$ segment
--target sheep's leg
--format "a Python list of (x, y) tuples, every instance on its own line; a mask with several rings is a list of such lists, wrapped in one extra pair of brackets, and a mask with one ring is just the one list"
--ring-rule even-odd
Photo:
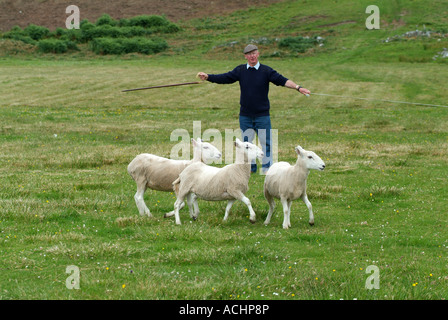
[(230, 200), (229, 199), (225, 210), (225, 215), (223, 220), (226, 221), (227, 221), (229, 214), (230, 210), (232, 206), (236, 200), (234, 199)]
[(256, 216), (251, 204), (250, 200), (244, 195), (244, 193), (239, 190), (227, 190), (227, 193), (232, 197), (237, 200), (239, 200), (241, 201), (248, 207), (250, 215), (250, 221), (251, 223), (255, 223), (256, 219)]
[(181, 205), (184, 205), (184, 199), (186, 195), (182, 194), (177, 195), (177, 199), (174, 204), (174, 210), (171, 212), (164, 215), (165, 218), (169, 217), (173, 215), (175, 216), (175, 220), (177, 225), (180, 225), (181, 223), (179, 214), (179, 210), (184, 206)]
[(308, 199), (306, 193), (302, 196), (302, 199), (306, 205), (309, 211), (309, 223), (312, 227), (314, 224), (314, 216), (312, 208), (312, 204), (311, 203)]
[(250, 221), (251, 223), (255, 223), (256, 219), (256, 215), (251, 205), (251, 203), (249, 199), (245, 196), (243, 195), (241, 199), (240, 200), (248, 207), (250, 214)]
[(275, 201), (271, 195), (269, 193), (265, 192), (265, 197), (268, 202), (269, 206), (269, 211), (265, 221), (264, 224), (267, 225), (269, 224), (275, 208)]
[(187, 202), (189, 209), (190, 217), (194, 220), (196, 220), (198, 215), (198, 212), (195, 210), (198, 210), (197, 202), (196, 197), (194, 193), (189, 193), (187, 196)]
[(198, 198), (196, 194), (192, 193), (193, 204), (194, 208), (194, 213), (195, 219), (194, 217), (195, 221), (198, 217), (199, 213), (199, 209), (197, 200)]
[(138, 210), (141, 216), (147, 215), (148, 217), (152, 217), (152, 216), (149, 209), (146, 205), (144, 201), (144, 194), (146, 190), (146, 180), (141, 180), (143, 181), (137, 181), (137, 191), (134, 197)]
[(174, 208), (175, 221), (177, 225), (181, 225), (181, 223), (179, 213), (180, 207), (183, 202), (183, 198), (178, 197), (178, 198), (175, 203)]
[[(181, 207), (184, 202), (184, 197), (182, 196), (178, 196), (176, 202), (174, 204), (174, 216), (176, 220), (176, 224), (179, 225), (181, 224), (180, 220), (179, 211)], [(166, 218), (166, 215), (165, 216)]]
[(288, 229), (289, 227), (289, 216), (290, 214), (289, 209), (288, 200), (284, 198), (281, 198), (281, 201), (283, 208), (284, 215), (283, 226), (284, 229)]
[(288, 219), (287, 224), (288, 222), (288, 227), (291, 227), (290, 217), (291, 215), (291, 206), (292, 202), (290, 199), (288, 202)]
[[(174, 211), (174, 210), (167, 213), (166, 212), (164, 216), (165, 218), (169, 217), (174, 216)], [(179, 209), (180, 210), (185, 206), (185, 202), (182, 202)]]

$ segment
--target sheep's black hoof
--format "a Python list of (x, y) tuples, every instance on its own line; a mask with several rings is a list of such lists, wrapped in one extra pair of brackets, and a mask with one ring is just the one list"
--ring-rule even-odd
[(309, 223), (310, 226), (314, 226), (314, 221), (313, 223)]
[(256, 220), (251, 220), (249, 221), (253, 224), (255, 224)]

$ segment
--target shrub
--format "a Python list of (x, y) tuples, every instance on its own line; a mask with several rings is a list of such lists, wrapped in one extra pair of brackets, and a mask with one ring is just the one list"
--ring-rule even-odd
[(142, 15), (127, 19), (115, 20), (105, 13), (94, 24), (85, 19), (80, 22), (80, 29), (70, 29), (58, 28), (51, 33), (47, 28), (31, 24), (23, 30), (19, 27), (15, 27), (0, 36), (3, 38), (19, 40), (28, 44), (37, 45), (40, 52), (45, 52), (62, 53), (71, 50), (79, 50), (75, 43), (90, 43), (90, 49), (99, 54), (119, 54), (131, 52), (137, 52), (147, 54), (158, 53), (168, 48), (166, 41), (162, 39), (149, 39), (148, 36), (154, 33), (167, 33), (176, 32), (180, 30), (178, 26), (168, 20), (163, 16), (153, 15)]
[(168, 45), (165, 40), (161, 39), (151, 39), (140, 37), (136, 37), (132, 38), (97, 38), (92, 41), (90, 46), (92, 51), (98, 54), (122, 54), (134, 52), (139, 53), (148, 54), (152, 54), (160, 52), (167, 49)]
[(36, 42), (19, 27), (15, 26), (9, 31), (5, 33), (4, 33), (2, 37), (6, 39), (16, 40), (24, 42), (24, 43), (34, 45)]
[(132, 26), (140, 26), (145, 28), (149, 28), (157, 26), (164, 26), (167, 22), (166, 18), (162, 17), (163, 16), (151, 15), (140, 15), (129, 19), (129, 24)]
[(93, 34), (94, 38), (104, 37), (108, 37), (117, 38), (121, 36), (121, 30), (119, 27), (115, 27), (108, 25), (101, 25), (94, 28), (90, 29)]
[(98, 18), (95, 24), (98, 26), (106, 25), (113, 26), (117, 25), (117, 21), (115, 20), (107, 14), (103, 14), (100, 18)]
[(155, 32), (170, 33), (176, 32), (180, 30), (180, 27), (166, 19), (164, 16), (152, 15), (141, 15), (132, 18), (128, 20), (129, 26), (139, 26), (147, 29), (151, 29)]
[(120, 29), (122, 38), (123, 37), (139, 37), (147, 35), (150, 35), (152, 32), (140, 26), (132, 26), (128, 27), (121, 27)]
[(97, 38), (92, 40), (90, 44), (91, 50), (97, 54), (122, 54), (123, 52), (123, 48), (120, 42), (118, 39), (106, 38)]
[(80, 29), (83, 30), (87, 30), (95, 27), (95, 24), (94, 24), (90, 22), (86, 19), (84, 20), (82, 20), (80, 24)]
[(139, 26), (125, 27), (113, 27), (109, 25), (104, 25), (100, 26), (95, 26), (87, 28), (82, 29), (79, 38), (80, 42), (87, 42), (97, 38), (124, 38), (129, 37), (144, 36), (149, 35), (152, 33), (151, 31)]
[(278, 43), (279, 48), (289, 49), (289, 50), (301, 53), (303, 53), (308, 49), (319, 43), (317, 39), (315, 38), (306, 38), (299, 36), (295, 37), (288, 37), (280, 40), (279, 45)]
[(52, 39), (45, 39), (38, 42), (38, 50), (44, 53), (64, 53), (68, 51), (68, 48), (66, 42), (62, 40)]
[(179, 26), (173, 23), (166, 24), (168, 25), (157, 27), (151, 28), (153, 32), (158, 33), (174, 33), (180, 31), (181, 29)]
[(123, 18), (118, 21), (118, 26), (123, 27), (130, 26), (130, 20), (125, 18)]
[(66, 40), (76, 42), (80, 42), (80, 40), (82, 36), (82, 31), (78, 29), (64, 29), (64, 30), (61, 36), (60, 37), (61, 40)]
[(67, 44), (67, 49), (70, 50), (78, 51), (80, 50), (77, 45), (76, 42), (68, 40), (65, 40), (66, 46)]
[(76, 40), (79, 42), (84, 43), (89, 41), (93, 39), (92, 36), (93, 36), (92, 29), (95, 29), (96, 27), (95, 25), (91, 23), (86, 20), (84, 20), (80, 23), (79, 38)]
[(38, 41), (48, 36), (50, 33), (49, 29), (41, 26), (33, 25), (35, 24), (31, 24), (28, 26), (23, 30), (26, 35), (27, 35), (34, 40)]
[(11, 30), (3, 34), (3, 38), (4, 37), (9, 34), (16, 34), (25, 35), (25, 32), (18, 26), (14, 26)]
[(18, 26), (14, 26), (11, 30), (7, 32), (2, 35), (2, 38), (8, 39), (21, 41), (25, 43), (34, 45), (35, 44), (35, 40), (34, 40), (28, 35), (19, 27)]
[(59, 27), (57, 27), (54, 33), (55, 36), (60, 37), (65, 35), (65, 33), (66, 29)]
[(75, 42), (67, 40), (49, 39), (42, 39), (44, 40), (40, 40), (37, 44), (39, 51), (43, 52), (44, 53), (64, 53), (68, 51), (69, 50), (79, 50)]

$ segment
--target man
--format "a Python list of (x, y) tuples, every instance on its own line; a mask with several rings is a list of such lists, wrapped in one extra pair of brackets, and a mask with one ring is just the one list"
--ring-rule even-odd
[[(199, 71), (198, 76), (203, 80), (207, 80), (213, 83), (224, 84), (230, 84), (239, 81), (241, 91), (239, 121), (243, 136), (244, 141), (253, 141), (256, 132), (260, 140), (265, 157), (262, 162), (262, 173), (266, 173), (272, 163), (271, 150), (271, 138), (270, 103), (268, 98), (269, 88), (269, 83), (271, 82), (278, 86), (284, 86), (298, 91), (303, 94), (309, 94), (310, 91), (298, 85), (280, 74), (270, 67), (259, 63), (258, 59), (260, 54), (256, 45), (248, 44), (243, 51), (247, 64), (240, 65), (231, 71), (223, 74), (207, 74)], [(257, 164), (253, 163), (251, 169), (252, 173), (257, 171)]]

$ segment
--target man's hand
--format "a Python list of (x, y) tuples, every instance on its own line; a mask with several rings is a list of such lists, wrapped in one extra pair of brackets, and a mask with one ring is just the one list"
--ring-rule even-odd
[(300, 86), (293, 82), (294, 81), (288, 80), (287, 81), (284, 86), (292, 89), (297, 90), (301, 93), (305, 95), (309, 95), (310, 93), (311, 92), (307, 89), (302, 87), (303, 88), (299, 88)]
[(197, 75), (197, 77), (198, 77), (202, 80), (204, 81), (208, 79), (208, 74), (207, 74), (203, 72), (199, 72)]
[(299, 91), (301, 93), (305, 95), (309, 95), (311, 93), (308, 89), (304, 88), (300, 88)]

